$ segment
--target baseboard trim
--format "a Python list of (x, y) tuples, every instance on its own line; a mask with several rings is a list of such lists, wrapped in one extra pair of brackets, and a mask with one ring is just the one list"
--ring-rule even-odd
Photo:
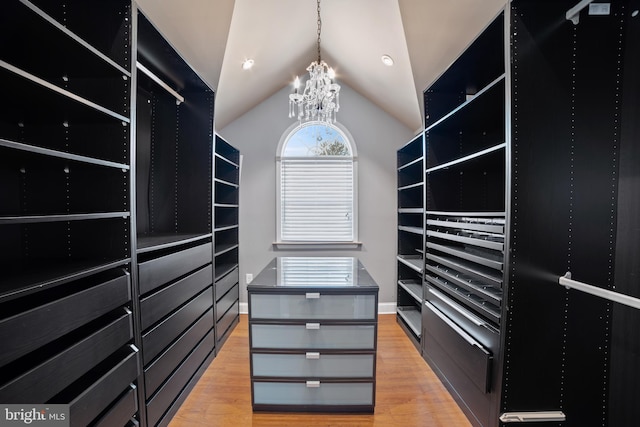
[[(389, 302), (387, 303), (378, 303), (378, 314), (382, 315), (389, 314), (396, 314), (396, 308), (397, 304), (394, 302)], [(241, 314), (248, 314), (248, 303), (244, 302), (239, 302), (239, 310)]]

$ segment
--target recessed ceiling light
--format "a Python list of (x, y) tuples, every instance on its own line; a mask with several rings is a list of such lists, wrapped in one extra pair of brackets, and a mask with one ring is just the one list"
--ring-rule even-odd
[(385, 66), (393, 66), (394, 64), (394, 62), (393, 58), (388, 55), (384, 54), (386, 55), (382, 55), (381, 60)]
[(254, 64), (254, 60), (252, 59), (246, 59), (242, 64), (242, 69), (244, 70), (248, 70), (252, 68)]

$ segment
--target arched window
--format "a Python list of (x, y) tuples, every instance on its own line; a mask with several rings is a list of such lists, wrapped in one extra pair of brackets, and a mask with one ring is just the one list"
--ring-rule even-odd
[(357, 241), (356, 172), (356, 162), (355, 147), (350, 139), (346, 130), (334, 125), (317, 122), (309, 122), (300, 126), (296, 125), (284, 134), (278, 149), (277, 165), (278, 175), (278, 240), (283, 243), (341, 243)]

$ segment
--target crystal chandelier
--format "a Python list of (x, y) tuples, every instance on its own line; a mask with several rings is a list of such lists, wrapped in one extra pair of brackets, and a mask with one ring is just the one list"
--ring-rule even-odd
[(327, 65), (321, 58), (320, 44), (321, 34), (320, 0), (317, 0), (317, 47), (318, 59), (310, 64), (307, 68), (309, 74), (309, 78), (306, 82), (303, 92), (299, 94), (300, 84), (300, 80), (297, 76), (294, 83), (295, 92), (289, 95), (289, 118), (296, 117), (301, 123), (304, 121), (320, 121), (330, 123), (336, 120), (336, 114), (339, 110), (339, 96), (340, 86), (334, 82), (335, 74), (332, 68)]

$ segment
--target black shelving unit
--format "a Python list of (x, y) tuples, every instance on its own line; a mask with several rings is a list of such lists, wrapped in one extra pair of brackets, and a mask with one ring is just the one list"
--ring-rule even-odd
[(72, 426), (166, 426), (238, 321), (238, 205), (239, 153), (221, 142), (214, 145), (214, 93), (169, 44), (132, 1), (117, 0), (95, 4), (83, 1), (7, 0), (0, 18), (0, 76), (7, 101), (0, 108), (0, 264), (4, 273), (0, 279), (0, 401), (7, 403), (69, 403)]
[(213, 123), (214, 93), (186, 63), (148, 19), (138, 10), (136, 17), (137, 50), (136, 71), (136, 102), (135, 175), (136, 207), (135, 235), (138, 294), (140, 303), (141, 348), (144, 376), (144, 394), (146, 426), (167, 425), (193, 386), (215, 355), (215, 318), (214, 313), (212, 217), (213, 168)]
[(425, 298), (422, 318), (424, 325), (423, 354), (454, 392), (461, 406), (474, 424), (489, 426), (495, 416), (494, 393), (497, 377), (491, 363), (500, 355), (500, 330), (505, 258), (506, 186), (505, 88), (504, 13), (501, 13), (451, 66), (425, 92), (426, 199), (425, 244)]
[(214, 193), (214, 269), (216, 304), (216, 345), (221, 346), (235, 326), (239, 321), (239, 222), (240, 152), (217, 134), (215, 140), (214, 160), (215, 164)]
[(422, 133), (397, 151), (397, 158), (398, 211), (397, 277), (397, 320), (417, 348), (421, 349), (422, 323), (421, 311), (423, 300), (424, 242), (424, 173), (425, 163), (423, 134)]
[(136, 394), (139, 356), (134, 337), (134, 299), (132, 294), (130, 237), (131, 221), (128, 184), (131, 171), (129, 152), (131, 61), (129, 22), (131, 15), (131, 2), (117, 1), (91, 8), (82, 1), (53, 2), (24, 0), (4, 2), (0, 23), (0, 76), (6, 101), (0, 109), (0, 265), (4, 273), (0, 279), (0, 335), (4, 341), (0, 355), (0, 401), (7, 403), (69, 403), (73, 426), (114, 422), (122, 426), (139, 417)]
[(424, 93), (425, 111), (426, 187), (424, 291), (422, 352), (474, 426), (506, 425), (524, 417), (543, 417), (539, 424), (570, 427), (588, 425), (632, 425), (639, 412), (632, 396), (639, 378), (636, 335), (625, 332), (638, 325), (637, 309), (558, 285), (566, 270), (597, 288), (635, 297), (640, 294), (634, 274), (640, 263), (628, 255), (637, 251), (637, 233), (626, 233), (640, 222), (637, 195), (637, 142), (638, 92), (638, 1), (612, 2), (604, 15), (581, 11), (578, 25), (567, 19), (566, 14), (577, 2), (513, 0)]

